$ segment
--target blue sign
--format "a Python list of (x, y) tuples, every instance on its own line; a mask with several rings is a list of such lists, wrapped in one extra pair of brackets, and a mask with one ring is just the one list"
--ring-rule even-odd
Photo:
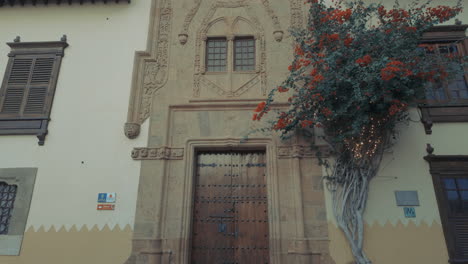
[(99, 193), (98, 196), (98, 203), (115, 203), (116, 199), (116, 193)]
[(416, 216), (415, 208), (413, 207), (404, 207), (403, 210), (404, 208), (404, 213), (406, 218), (415, 218)]

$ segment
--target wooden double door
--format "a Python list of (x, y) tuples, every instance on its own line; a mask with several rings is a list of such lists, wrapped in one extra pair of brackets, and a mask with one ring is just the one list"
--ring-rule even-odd
[(266, 172), (265, 154), (261, 152), (211, 152), (198, 154), (195, 188), (192, 227), (191, 264), (269, 264), (269, 247)]

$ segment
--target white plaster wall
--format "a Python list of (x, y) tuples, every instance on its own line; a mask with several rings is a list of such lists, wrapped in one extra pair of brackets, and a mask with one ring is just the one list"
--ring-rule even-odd
[[(133, 227), (140, 163), (131, 159), (130, 155), (132, 147), (145, 145), (147, 140), (146, 125), (141, 128), (142, 134), (135, 140), (128, 140), (123, 133), (123, 126), (126, 120), (133, 67), (134, 51), (145, 50), (148, 29), (150, 0), (139, 0), (128, 3), (115, 4), (111, 1), (107, 4), (63, 4), (58, 7), (54, 4), (22, 7), (11, 7), (7, 6), (0, 8), (0, 72), (3, 76), (8, 58), (9, 47), (4, 43), (12, 41), (16, 36), (21, 36), (21, 41), (57, 41), (65, 33), (68, 37), (69, 47), (65, 49), (65, 56), (62, 63), (53, 105), (49, 130), (44, 146), (38, 146), (36, 136), (0, 136), (0, 167), (38, 167), (38, 172), (27, 226), (37, 229), (42, 225), (47, 231), (52, 225), (57, 229), (63, 226), (68, 229), (74, 224), (79, 229), (85, 224), (90, 228), (96, 224), (101, 228), (107, 223), (111, 228), (118, 224), (122, 228), (128, 224)], [(117, 192), (116, 211), (96, 211), (98, 192)]]

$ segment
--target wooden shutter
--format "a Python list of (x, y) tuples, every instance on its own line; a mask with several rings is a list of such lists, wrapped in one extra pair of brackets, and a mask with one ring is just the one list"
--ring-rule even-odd
[(28, 91), (29, 92), (25, 102), (24, 112), (23, 113), (24, 115), (35, 114), (43, 114), (48, 109), (44, 109), (46, 106), (48, 92), (50, 88), (52, 80), (52, 75), (54, 67), (54, 58), (48, 57), (50, 58), (36, 58), (32, 71), (31, 78)]
[(25, 91), (30, 77), (31, 70), (33, 63), (33, 58), (14, 58), (12, 64), (11, 68), (5, 77), (7, 78), (6, 84), (6, 88), (3, 96), (4, 98), (1, 110), (1, 113), (5, 114), (14, 115), (19, 115), (24, 98)]
[(7, 80), (2, 109), (0, 113), (8, 116), (17, 117), (44, 116), (47, 113), (50, 107), (48, 103), (50, 104), (51, 100), (47, 100), (49, 95), (52, 95), (51, 89), (52, 89), (53, 76), (55, 63), (55, 57), (49, 56), (48, 57), (26, 58), (17, 57), (13, 59), (11, 69), (7, 75)]
[(453, 234), (454, 241), (455, 247), (455, 259), (462, 259), (468, 261), (468, 215), (467, 217), (449, 218), (450, 226), (452, 230)]
[(468, 156), (462, 155), (432, 155), (424, 157), (429, 163), (430, 167), (441, 219), (450, 259), (448, 263), (457, 264), (464, 264), (468, 263)]

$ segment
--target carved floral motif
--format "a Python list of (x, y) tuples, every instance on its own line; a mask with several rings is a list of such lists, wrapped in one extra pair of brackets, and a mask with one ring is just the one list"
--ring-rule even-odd
[(302, 9), (304, 4), (304, 0), (290, 0), (291, 18), (290, 26), (292, 29), (301, 28), (303, 27), (304, 23), (304, 19)]
[(161, 147), (157, 148), (134, 148), (131, 154), (132, 158), (135, 160), (182, 160), (184, 155), (184, 148), (174, 148), (164, 147)]
[(282, 146), (278, 147), (278, 158), (300, 158), (317, 157), (317, 151), (320, 151), (321, 155), (321, 157), (327, 157), (330, 155), (329, 150), (329, 148), (325, 146), (318, 146), (314, 147), (319, 149), (313, 149), (309, 146), (297, 145), (294, 145), (290, 146)]
[(145, 66), (143, 82), (143, 90), (142, 101), (139, 120), (141, 123), (149, 117), (153, 93), (164, 86), (168, 79), (169, 55), (169, 49), (170, 45), (169, 42), (171, 30), (173, 11), (169, 0), (165, 4), (161, 12), (158, 35), (158, 40), (156, 44), (156, 58), (154, 61), (146, 62)]

